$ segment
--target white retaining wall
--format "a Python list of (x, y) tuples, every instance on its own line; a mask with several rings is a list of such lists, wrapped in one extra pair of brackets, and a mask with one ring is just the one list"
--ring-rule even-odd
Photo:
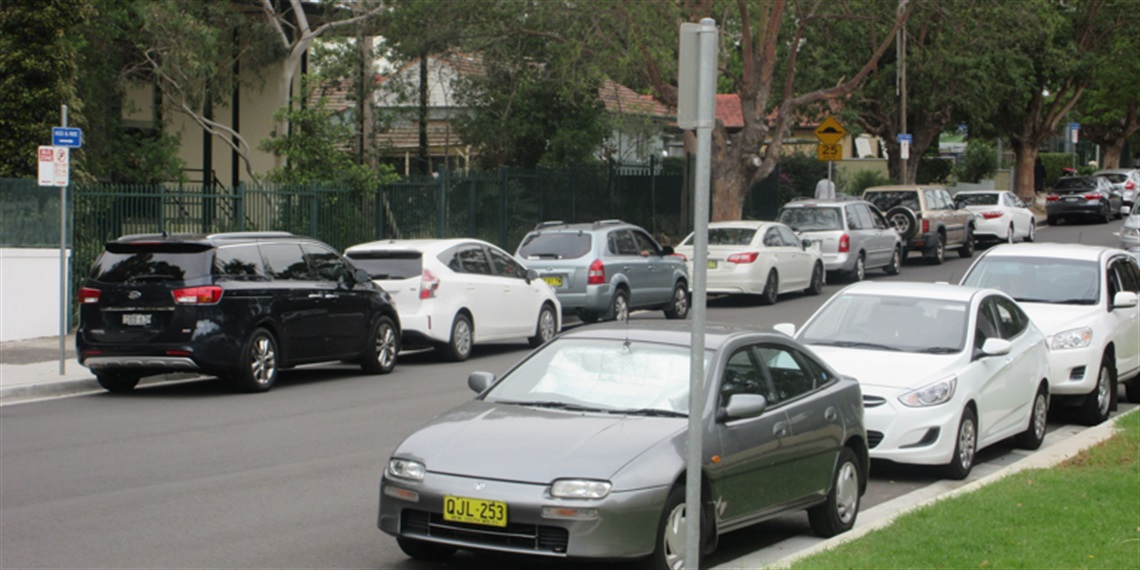
[[(60, 272), (59, 249), (0, 248), (0, 342), (54, 336), (59, 335), (59, 303), (61, 283)], [(74, 297), (75, 291), (68, 291), (69, 299)]]

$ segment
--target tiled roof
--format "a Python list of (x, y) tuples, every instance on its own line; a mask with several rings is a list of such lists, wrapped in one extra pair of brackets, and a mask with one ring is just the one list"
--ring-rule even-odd
[(628, 114), (645, 115), (660, 117), (672, 116), (673, 114), (668, 107), (647, 95), (641, 95), (628, 88), (607, 78), (599, 90), (599, 97), (604, 103), (608, 111), (616, 113)]
[(743, 128), (744, 124), (743, 120), (741, 102), (739, 96), (735, 94), (717, 94), (715, 103), (716, 107), (715, 115), (725, 126), (729, 130)]
[[(419, 130), (417, 125), (411, 124), (394, 127), (386, 131), (377, 133), (376, 137), (377, 145), (381, 148), (386, 147), (399, 150), (416, 149), (419, 145)], [(437, 123), (433, 122), (428, 124), (427, 131), (428, 147), (440, 149), (446, 147), (454, 147), (463, 145), (462, 141), (457, 132), (446, 123)]]

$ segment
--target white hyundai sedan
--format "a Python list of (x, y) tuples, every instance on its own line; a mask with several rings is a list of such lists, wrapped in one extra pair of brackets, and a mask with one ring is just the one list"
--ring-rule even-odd
[(1012, 243), (1016, 240), (1031, 242), (1035, 240), (1035, 217), (1025, 204), (1012, 192), (1004, 190), (960, 191), (954, 195), (954, 202), (960, 208), (964, 208), (975, 215), (975, 237), (979, 240)]
[[(825, 279), (825, 271), (820, 248), (808, 240), (802, 240), (787, 226), (781, 223), (757, 221), (727, 221), (710, 223), (708, 230), (707, 291), (711, 294), (739, 294), (758, 295), (762, 304), (774, 304), (780, 294), (802, 291), (815, 295), (821, 293)], [(693, 275), (694, 237), (691, 233), (675, 248), (675, 252), (687, 258), (689, 275)]]
[(1090, 426), (1107, 420), (1114, 403), (1118, 383), (1125, 383), (1129, 402), (1140, 402), (1140, 307), (1137, 302), (1140, 291), (1140, 268), (1135, 257), (1119, 249), (1087, 245), (1042, 243), (1003, 245), (990, 249), (977, 259), (961, 280), (962, 285), (998, 288), (1013, 297), (1048, 337), (1050, 390), (1059, 404), (1077, 407), (1082, 421)]
[[(1023, 448), (1036, 449), (1044, 439), (1049, 395), (1046, 374), (1044, 336), (1012, 299), (999, 291), (945, 284), (861, 282), (842, 289), (818, 310), (794, 336), (840, 373), (857, 379), (862, 387), (870, 457), (902, 463), (945, 466), (946, 475), (959, 480), (970, 474), (977, 450), (1013, 436)], [(794, 334), (794, 325), (780, 324), (776, 330)]]
[(561, 328), (561, 306), (553, 289), (518, 260), (498, 247), (483, 241), (464, 239), (388, 240), (354, 245), (346, 250), (345, 256), (370, 274), (374, 282), (390, 293), (396, 305), (403, 331), (403, 347), (408, 348), (429, 346), (440, 350), (447, 359), (457, 361), (468, 359), (475, 343), (528, 337), (531, 346), (537, 346), (553, 338)]

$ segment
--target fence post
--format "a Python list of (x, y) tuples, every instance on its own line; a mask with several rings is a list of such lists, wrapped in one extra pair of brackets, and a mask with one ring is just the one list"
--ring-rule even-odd
[(314, 237), (318, 236), (317, 228), (318, 224), (318, 200), (317, 183), (313, 182), (311, 185), (311, 201), (310, 224), (310, 229), (309, 236)]
[(651, 198), (650, 202), (651, 206), (651, 230), (654, 236), (658, 236), (657, 220), (656, 215), (656, 182), (657, 174), (655, 166), (655, 162), (656, 158), (655, 154), (650, 154), (650, 182)]
[(158, 187), (159, 227), (158, 229), (160, 233), (166, 231), (166, 211), (167, 207), (166, 203), (167, 199), (167, 189), (165, 185), (160, 184), (156, 186)]
[(239, 180), (236, 191), (236, 204), (234, 210), (234, 214), (238, 219), (237, 227), (239, 231), (245, 231), (246, 227), (245, 220), (246, 220), (245, 205), (245, 183)]
[(385, 225), (384, 212), (384, 185), (380, 184), (376, 189), (375, 196), (375, 206), (374, 211), (376, 232), (375, 239), (378, 240), (383, 239)]
[(436, 238), (445, 238), (446, 202), (447, 176), (447, 170), (446, 165), (441, 165), (438, 178), (437, 220), (436, 225)]
[(476, 187), (476, 182), (475, 177), (468, 172), (469, 181), (468, 194), (468, 203), (467, 207), (468, 213), (468, 223), (469, 231), (468, 235), (471, 237), (476, 237), (475, 209)]
[(504, 166), (500, 168), (500, 219), (499, 246), (505, 249), (509, 249), (507, 242), (507, 195), (508, 173), (508, 167)]

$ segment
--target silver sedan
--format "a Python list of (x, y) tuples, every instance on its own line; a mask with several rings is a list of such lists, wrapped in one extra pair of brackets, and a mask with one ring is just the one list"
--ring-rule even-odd
[[(407, 437), (393, 453), (380, 481), (379, 529), (394, 536), (406, 554), (419, 559), (444, 559), (459, 548), (577, 559), (640, 559), (649, 568), (678, 568), (684, 558), (685, 500), (691, 324), (630, 324), (584, 327), (563, 335), (532, 353), (496, 382), (491, 373), (473, 372), (467, 382), (480, 396), (432, 420)], [(713, 325), (705, 330), (707, 393), (700, 415), (703, 433), (701, 515), (703, 553), (713, 550), (718, 535), (791, 511), (807, 509), (812, 529), (824, 537), (843, 532), (853, 527), (870, 466), (859, 383), (839, 375), (791, 337), (752, 329)]]

